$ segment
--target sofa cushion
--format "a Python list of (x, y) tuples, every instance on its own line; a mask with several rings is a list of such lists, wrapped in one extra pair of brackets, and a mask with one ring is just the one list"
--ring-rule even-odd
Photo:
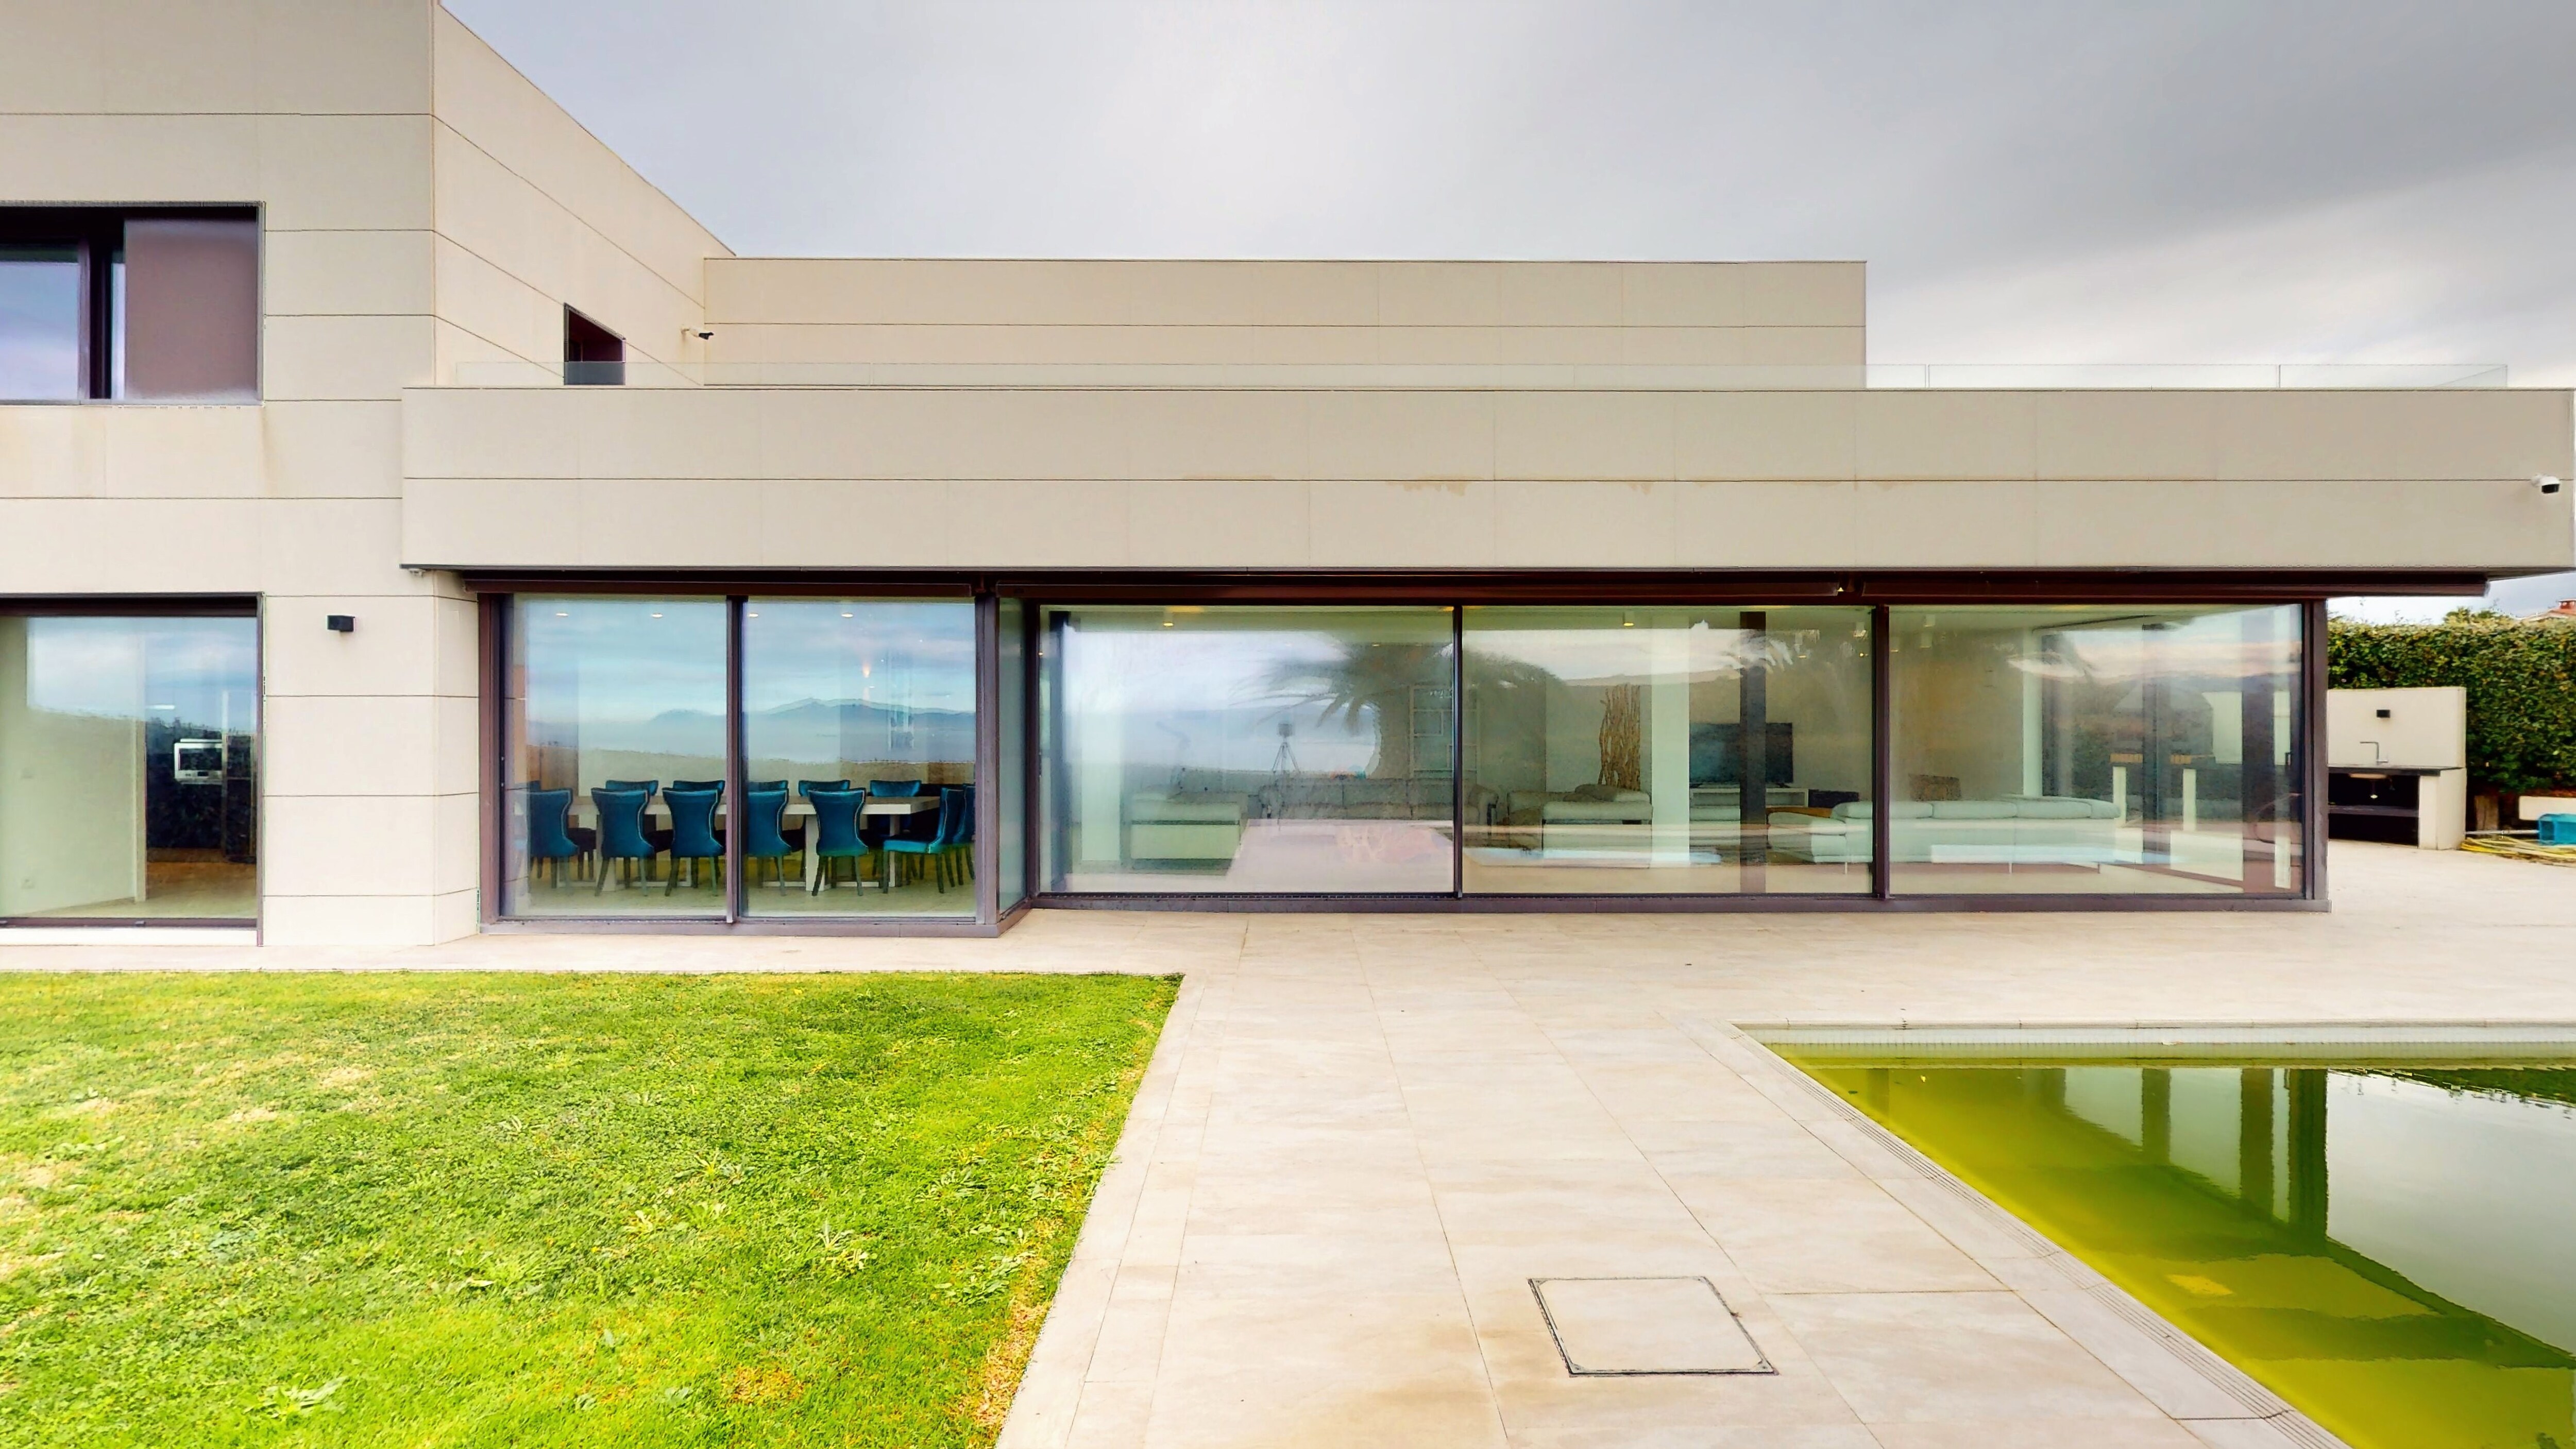
[(1203, 822), (1233, 824), (1243, 820), (1244, 803), (1240, 796), (1213, 794), (1181, 794), (1177, 795), (1137, 795), (1130, 802), (1130, 820), (1134, 823), (1186, 823)]
[[(1874, 817), (1873, 803), (1868, 801), (1840, 803), (1832, 808), (1832, 818), (1840, 820), (1868, 820)], [(1899, 801), (1890, 808), (1890, 819), (1930, 819), (1934, 806), (1927, 802)]]
[(2019, 819), (2022, 810), (2016, 802), (1991, 800), (1958, 800), (1930, 802), (1930, 818), (1937, 820), (1983, 821)]

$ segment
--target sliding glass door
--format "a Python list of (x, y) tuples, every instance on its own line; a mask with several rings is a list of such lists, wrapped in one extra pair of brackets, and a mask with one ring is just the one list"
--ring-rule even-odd
[(745, 916), (892, 915), (973, 917), (977, 746), (975, 605), (970, 601), (753, 598), (745, 603), (742, 630), (742, 725), (747, 853), (742, 909)]
[[(1055, 603), (1017, 598), (565, 593), (520, 595), (501, 608), (498, 915), (543, 918), (918, 922), (930, 930), (990, 924), (1031, 898), (1427, 898), (1494, 904), (1659, 896), (1719, 906), (1753, 897), (2304, 895), (2306, 680), (2303, 606)], [(173, 705), (178, 669), (239, 621), (73, 623), (0, 620), (28, 701), (62, 699), (75, 659), (150, 654), (123, 704), (50, 713), (131, 720), (144, 707), (214, 713), (145, 752), (248, 761), (248, 688)], [(128, 910), (136, 899), (180, 900), (176, 855), (156, 878), (0, 911)], [(0, 849), (17, 849), (43, 811), (0, 781)], [(40, 727), (0, 715), (0, 745)]]
[(517, 596), (509, 605), (502, 688), (501, 915), (560, 919), (689, 918), (708, 920), (899, 916), (972, 920), (978, 916), (976, 605), (970, 600), (570, 594)]
[(1870, 611), (1852, 608), (1754, 609), (1731, 607), (1483, 607), (1466, 610), (1463, 635), (1467, 693), (1464, 888), (1468, 894), (1856, 894), (1872, 890)]
[(552, 917), (725, 916), (728, 904), (718, 873), (693, 835), (711, 832), (700, 797), (726, 778), (727, 604), (718, 597), (521, 596), (513, 611), (504, 704), (504, 908), (509, 914)]
[(254, 617), (0, 613), (0, 919), (29, 924), (251, 923), (258, 914), (259, 654), (257, 621)]
[(1042, 776), (1045, 886), (1055, 892), (1113, 894), (1445, 894), (1455, 889), (1454, 614), (1447, 608), (1377, 608), (1080, 606), (1045, 611)]
[(2303, 737), (2301, 616), (2298, 607), (2068, 606), (1900, 608), (1891, 611), (1893, 748), (1892, 889), (1899, 894), (2284, 895), (2301, 891), (2302, 796), (2295, 743)]

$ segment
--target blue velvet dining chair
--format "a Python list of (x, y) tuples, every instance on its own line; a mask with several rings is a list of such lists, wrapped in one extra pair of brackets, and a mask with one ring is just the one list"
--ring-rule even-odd
[(641, 789), (615, 789), (602, 786), (590, 791), (598, 817), (598, 846), (601, 868), (595, 891), (603, 891), (613, 865), (621, 861), (641, 861), (640, 875), (649, 882), (652, 862), (659, 852), (646, 836), (642, 819), (651, 794)]
[(649, 797), (659, 790), (659, 780), (624, 780), (610, 779), (602, 782), (602, 788), (621, 791), (641, 791)]
[(787, 857), (794, 851), (784, 834), (783, 817), (788, 798), (782, 781), (773, 789), (764, 782), (746, 790), (745, 798), (743, 854), (746, 862), (745, 885), (750, 881), (748, 862), (755, 859), (769, 859), (773, 865), (773, 883), (783, 888)]
[(563, 864), (568, 860), (578, 863), (589, 851), (573, 834), (568, 823), (572, 794), (570, 789), (552, 790), (530, 789), (525, 792), (526, 830), (526, 853), (532, 867), (539, 862), (552, 862), (553, 884), (559, 888), (563, 885)]
[(883, 798), (909, 798), (921, 796), (924, 791), (924, 782), (917, 780), (871, 780), (868, 785), (868, 793)]
[(671, 782), (670, 789), (675, 791), (682, 790), (709, 790), (717, 792), (720, 799), (726, 783), (722, 778), (710, 780), (675, 780)]
[(863, 876), (865, 859), (872, 851), (857, 826), (866, 795), (845, 785), (834, 789), (831, 782), (806, 782), (802, 788), (813, 812), (806, 845), (818, 865), (808, 893), (814, 893), (833, 884), (834, 860), (853, 860), (852, 883), (855, 888)]
[(951, 852), (961, 868), (964, 879), (970, 882), (974, 876), (974, 847), (976, 839), (976, 787), (971, 784), (957, 787), (961, 797), (959, 812), (959, 832)]
[(670, 868), (666, 886), (666, 896), (675, 892), (682, 862), (689, 861), (693, 887), (696, 883), (696, 862), (710, 861), (712, 878), (721, 884), (724, 847), (714, 830), (714, 817), (721, 793), (716, 789), (682, 789), (683, 782), (674, 782), (673, 787), (663, 793), (670, 815)]
[(941, 789), (937, 825), (929, 837), (888, 839), (881, 847), (889, 856), (888, 878), (890, 887), (894, 882), (894, 860), (910, 859), (916, 880), (922, 868), (928, 868), (938, 889), (944, 894), (951, 855), (957, 848), (961, 832), (970, 828), (966, 820), (971, 810), (966, 800), (971, 791), (955, 787), (945, 787)]

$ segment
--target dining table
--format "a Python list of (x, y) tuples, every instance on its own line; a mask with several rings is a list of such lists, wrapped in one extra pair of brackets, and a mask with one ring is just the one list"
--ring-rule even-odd
[[(870, 795), (860, 814), (894, 823), (937, 811), (941, 803), (938, 795), (900, 796)], [(596, 828), (596, 805), (584, 794), (577, 794), (570, 809), (568, 823), (581, 828)], [(818, 894), (821, 888), (821, 858), (808, 849), (803, 854), (803, 882), (808, 894)], [(813, 812), (810, 801), (800, 797), (790, 799), (782, 815), (782, 830), (811, 819)], [(649, 828), (669, 829), (669, 810), (658, 791), (647, 806), (643, 816)], [(882, 890), (892, 890), (890, 860), (878, 881), (869, 882), (862, 878), (855, 884), (862, 889), (871, 884)], [(599, 887), (608, 892), (624, 888), (612, 871)], [(719, 837), (723, 832), (724, 816), (720, 809), (715, 820)]]

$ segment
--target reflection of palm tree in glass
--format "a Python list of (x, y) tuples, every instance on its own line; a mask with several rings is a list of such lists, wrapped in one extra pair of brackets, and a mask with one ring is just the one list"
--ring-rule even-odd
[(1411, 722), (1416, 689), (1435, 688), (1444, 700), (1450, 683), (1446, 644), (1382, 643), (1342, 640), (1331, 658), (1280, 661), (1269, 673), (1267, 687), (1297, 704), (1317, 707), (1319, 722), (1330, 723), (1338, 714), (1354, 734), (1365, 727), (1373, 733), (1373, 753), (1366, 772), (1371, 778), (1402, 778), (1414, 774), (1417, 766)]

